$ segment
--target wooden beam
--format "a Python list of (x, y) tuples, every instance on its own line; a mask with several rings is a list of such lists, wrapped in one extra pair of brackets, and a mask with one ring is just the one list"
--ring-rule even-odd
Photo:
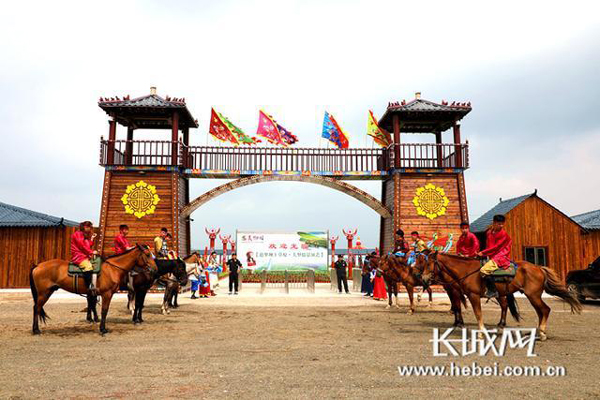
[(437, 155), (437, 165), (438, 169), (443, 167), (442, 162), (443, 164), (442, 134), (440, 130), (437, 130), (435, 133), (437, 147), (436, 151)]
[(463, 166), (463, 158), (461, 142), (460, 123), (459, 121), (456, 121), (453, 126), (453, 132), (455, 147), (456, 167), (458, 168), (462, 168)]
[(174, 111), (172, 118), (172, 136), (171, 140), (172, 142), (171, 161), (171, 165), (178, 165), (178, 141), (179, 119), (179, 115), (178, 111)]
[(400, 123), (398, 115), (393, 115), (392, 118), (393, 125), (394, 143), (394, 168), (397, 169), (401, 167), (400, 152)]
[(108, 139), (109, 139), (108, 145), (107, 164), (109, 165), (113, 165), (114, 163), (115, 148), (116, 132), (116, 121), (117, 120), (113, 119), (109, 121), (109, 135)]
[(134, 130), (132, 126), (130, 125), (127, 130), (126, 154), (126, 164), (128, 165), (132, 165), (133, 157), (133, 132)]

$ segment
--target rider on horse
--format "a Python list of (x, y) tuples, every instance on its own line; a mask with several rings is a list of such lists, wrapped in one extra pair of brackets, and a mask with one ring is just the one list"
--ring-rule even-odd
[(416, 261), (416, 255), (422, 252), (427, 249), (426, 242), (422, 239), (417, 231), (412, 231), (411, 236), (413, 242), (410, 246), (413, 248), (409, 255), (407, 263), (409, 266), (413, 266)]
[[(119, 226), (119, 234), (115, 237), (114, 242), (114, 254), (117, 255), (122, 254), (136, 246), (131, 245), (126, 237), (128, 235), (129, 229), (127, 225), (123, 224)], [(131, 291), (134, 291), (133, 284), (133, 277), (137, 274), (133, 268), (128, 274), (128, 286)]]
[(85, 284), (88, 289), (88, 294), (92, 296), (96, 294), (95, 288), (96, 284), (96, 274), (93, 274), (93, 267), (90, 259), (98, 254), (97, 250), (92, 250), (93, 242), (95, 235), (93, 232), (93, 224), (89, 221), (85, 221), (79, 224), (79, 230), (73, 233), (71, 237), (71, 262), (79, 266), (83, 273)]
[(480, 244), (475, 234), (470, 231), (469, 222), (461, 222), (460, 227), (462, 233), (458, 240), (457, 245), (457, 255), (465, 257), (476, 257), (480, 249)]
[(158, 259), (168, 259), (168, 247), (167, 238), (168, 232), (167, 228), (163, 227), (160, 232), (159, 236), (155, 237), (154, 242), (155, 252)]
[(486, 238), (486, 249), (476, 254), (481, 257), (490, 257), (480, 270), (487, 287), (486, 297), (490, 298), (499, 296), (492, 276), (493, 272), (499, 268), (504, 269), (508, 269), (510, 265), (510, 256), (512, 240), (508, 234), (504, 229), (505, 215), (494, 215), (492, 227), (487, 231)]
[(404, 233), (402, 229), (398, 229), (396, 232), (396, 238), (395, 240), (393, 253), (397, 256), (398, 256), (402, 257), (406, 255), (409, 250), (409, 247), (404, 238)]

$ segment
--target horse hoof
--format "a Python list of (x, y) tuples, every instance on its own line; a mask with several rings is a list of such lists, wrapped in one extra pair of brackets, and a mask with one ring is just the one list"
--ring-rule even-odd
[(386, 309), (390, 309), (392, 307), (388, 304), (386, 307)]
[(539, 334), (539, 340), (541, 341), (545, 341), (547, 340), (547, 336), (544, 332), (540, 331)]
[(33, 335), (40, 335), (41, 333), (42, 332), (38, 329), (34, 329), (32, 332)]
[(409, 310), (407, 313), (409, 315), (410, 315), (414, 314), (414, 310), (410, 309)]
[(484, 339), (484, 335), (483, 332), (478, 332), (477, 337), (477, 338), (481, 340)]
[(428, 303), (428, 307), (431, 307), (429, 308), (433, 307), (433, 303), (431, 301)]
[(100, 330), (101, 335), (104, 336), (104, 335), (109, 333), (109, 330), (107, 329), (103, 329), (105, 330)]

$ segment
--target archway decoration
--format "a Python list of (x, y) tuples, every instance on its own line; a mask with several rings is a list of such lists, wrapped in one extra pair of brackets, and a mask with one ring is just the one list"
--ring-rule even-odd
[(194, 211), (207, 202), (225, 193), (238, 188), (264, 182), (283, 181), (291, 181), (304, 182), (322, 185), (346, 194), (360, 201), (368, 206), (384, 218), (390, 218), (391, 214), (390, 210), (382, 204), (379, 200), (362, 190), (354, 186), (342, 181), (327, 177), (304, 175), (257, 175), (238, 179), (214, 188), (198, 197), (183, 207), (180, 211), (180, 217), (188, 217)]

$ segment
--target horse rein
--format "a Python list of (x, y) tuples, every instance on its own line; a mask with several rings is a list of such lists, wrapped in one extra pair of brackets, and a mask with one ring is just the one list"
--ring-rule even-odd
[(462, 278), (458, 277), (456, 277), (456, 275), (446, 268), (442, 269), (441, 265), (440, 264), (445, 267), (446, 266), (442, 263), (438, 261), (437, 256), (434, 260), (434, 264), (436, 268), (436, 270), (440, 272), (444, 272), (451, 276), (454, 279), (450, 282), (444, 282), (443, 284), (451, 285), (455, 283), (460, 283), (470, 276), (475, 274), (479, 272), (479, 270), (473, 270), (475, 271), (469, 273), (463, 277)]

